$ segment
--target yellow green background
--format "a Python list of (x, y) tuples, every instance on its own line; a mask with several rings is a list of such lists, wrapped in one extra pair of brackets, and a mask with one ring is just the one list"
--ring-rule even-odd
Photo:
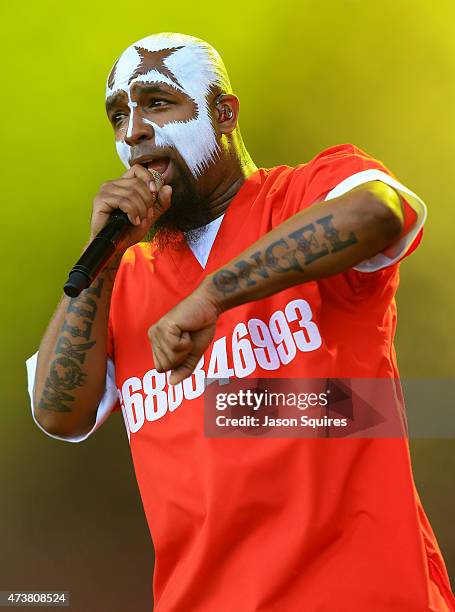
[[(2, 202), (1, 399), (2, 433), (0, 448), (0, 589), (63, 589), (73, 592), (72, 610), (150, 610), (153, 554), (132, 470), (126, 435), (117, 414), (85, 444), (73, 445), (50, 440), (32, 424), (26, 393), (24, 359), (35, 351), (60, 294), (67, 273), (88, 237), (91, 201), (101, 183), (122, 173), (103, 108), (105, 78), (118, 54), (133, 41), (154, 32), (175, 31), (200, 36), (215, 46), (223, 57), (241, 104), (240, 129), (257, 166), (303, 163), (330, 145), (350, 141), (384, 162), (406, 184), (426, 201), (430, 212), (423, 244), (402, 266), (397, 347), (402, 376), (424, 378), (453, 378), (455, 370), (453, 340), (455, 336), (453, 267), (455, 206), (452, 194), (454, 155), (455, 72), (454, 3), (449, 1), (401, 0), (254, 1), (224, 0), (208, 2), (44, 2), (4, 2), (1, 11), (2, 104), (1, 191)], [(419, 440), (411, 442), (416, 481), (450, 570), (455, 577), (455, 536), (452, 526), (455, 513), (453, 440)]]

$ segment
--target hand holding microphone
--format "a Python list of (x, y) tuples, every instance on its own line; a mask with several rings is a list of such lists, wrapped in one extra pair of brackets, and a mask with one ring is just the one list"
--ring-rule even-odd
[(129, 247), (142, 240), (148, 233), (152, 225), (170, 205), (172, 189), (169, 185), (162, 185), (162, 178), (159, 173), (136, 164), (131, 167), (121, 178), (104, 183), (94, 201), (91, 222), (91, 242), (71, 271), (67, 282), (64, 287), (64, 292), (71, 297), (76, 297), (81, 291), (89, 286), (114, 252), (123, 252)]

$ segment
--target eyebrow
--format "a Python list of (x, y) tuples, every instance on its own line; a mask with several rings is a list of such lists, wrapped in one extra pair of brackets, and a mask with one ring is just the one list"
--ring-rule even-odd
[(105, 104), (106, 106), (106, 111), (109, 112), (110, 110), (121, 102), (126, 103), (126, 92), (122, 91), (112, 95), (112, 96), (108, 97)]
[(148, 84), (143, 85), (138, 83), (135, 84), (135, 89), (139, 95), (152, 93), (169, 94), (171, 95), (180, 93), (176, 88), (166, 85), (158, 83)]

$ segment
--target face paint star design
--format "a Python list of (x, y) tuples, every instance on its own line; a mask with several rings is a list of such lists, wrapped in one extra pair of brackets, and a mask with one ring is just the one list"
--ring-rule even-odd
[[(220, 149), (211, 122), (207, 101), (207, 96), (215, 84), (225, 90), (230, 90), (230, 85), (221, 59), (215, 50), (206, 43), (193, 37), (177, 34), (156, 34), (143, 39), (128, 47), (114, 65), (108, 78), (106, 96), (107, 100), (118, 94), (126, 95), (128, 100), (129, 114), (127, 137), (131, 135), (134, 123), (137, 104), (132, 98), (132, 93), (136, 84), (152, 85), (162, 83), (188, 97), (192, 104), (194, 111), (191, 117), (180, 120), (170, 121), (162, 125), (142, 116), (140, 120), (153, 128), (154, 133), (155, 147), (170, 147), (178, 151), (195, 178), (201, 175), (214, 160), (218, 154)], [(123, 163), (129, 169), (131, 156), (131, 149), (124, 138), (116, 141), (117, 151)]]
[(133, 73), (129, 80), (129, 84), (135, 79), (146, 74), (152, 70), (156, 70), (169, 78), (182, 90), (182, 87), (173, 74), (167, 67), (163, 61), (176, 51), (183, 48), (182, 46), (174, 48), (155, 51), (150, 51), (142, 47), (134, 46), (141, 60), (139, 65)]

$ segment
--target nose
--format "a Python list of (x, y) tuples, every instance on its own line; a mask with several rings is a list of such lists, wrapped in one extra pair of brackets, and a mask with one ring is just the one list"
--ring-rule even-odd
[(125, 141), (130, 147), (134, 146), (145, 140), (154, 138), (155, 133), (152, 126), (144, 122), (141, 112), (137, 107), (131, 108), (130, 121)]

